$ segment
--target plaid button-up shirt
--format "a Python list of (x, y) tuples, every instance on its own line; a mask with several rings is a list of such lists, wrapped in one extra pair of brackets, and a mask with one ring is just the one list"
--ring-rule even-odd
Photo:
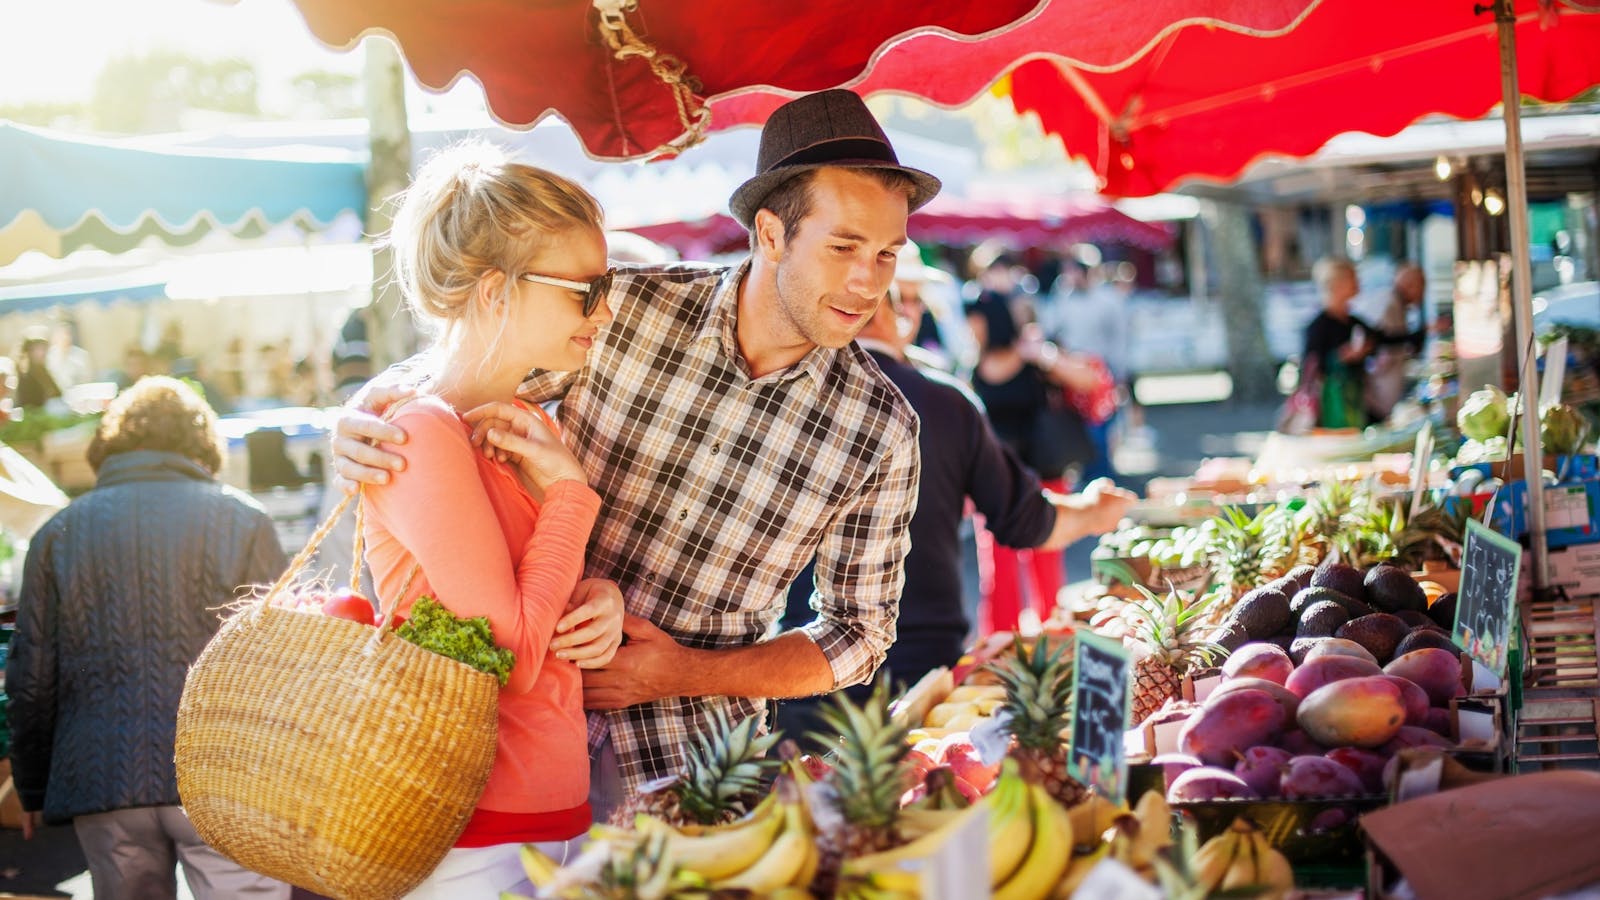
[[(562, 398), (560, 417), (569, 443), (603, 502), (589, 548), (587, 575), (617, 581), (628, 612), (648, 619), (688, 648), (719, 649), (749, 645), (774, 636), (787, 589), (812, 557), (818, 558), (813, 622), (803, 628), (829, 660), (837, 687), (870, 679), (892, 643), (919, 477), (918, 420), (902, 396), (860, 347), (816, 348), (789, 369), (752, 379), (736, 344), (737, 291), (749, 263), (734, 269), (676, 266), (621, 270), (610, 295), (615, 315), (578, 373), (533, 373), (519, 391), (534, 403)], [(719, 705), (735, 720), (766, 712), (762, 699), (674, 697), (590, 716), (591, 747), (611, 737), (627, 788), (682, 770), (687, 740)]]

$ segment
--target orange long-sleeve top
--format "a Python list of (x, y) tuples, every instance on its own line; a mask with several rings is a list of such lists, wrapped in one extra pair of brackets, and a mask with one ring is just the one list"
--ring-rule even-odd
[(579, 481), (562, 481), (551, 486), (540, 505), (527, 492), (507, 464), (488, 460), (470, 445), (470, 428), (447, 403), (425, 395), (405, 404), (391, 420), (407, 433), (407, 442), (392, 448), (406, 460), (405, 470), (386, 485), (367, 485), (366, 556), (379, 596), (388, 603), (416, 562), (421, 568), (398, 609), (405, 616), (416, 598), (429, 594), (458, 617), (487, 616), (497, 644), (515, 653), (515, 663), (499, 698), (497, 755), (477, 812), (457, 846), (571, 838), (588, 828), (588, 763), (580, 670), (548, 650), (556, 626), (582, 573), (584, 550), (601, 503), (597, 493)]

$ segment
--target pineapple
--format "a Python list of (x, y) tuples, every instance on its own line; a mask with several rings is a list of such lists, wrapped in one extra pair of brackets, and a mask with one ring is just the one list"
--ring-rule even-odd
[(826, 895), (844, 860), (885, 850), (903, 842), (897, 830), (901, 797), (909, 785), (910, 773), (905, 761), (911, 748), (906, 739), (910, 724), (894, 722), (890, 714), (891, 699), (887, 677), (880, 677), (867, 699), (859, 707), (842, 692), (834, 694), (818, 713), (827, 730), (808, 735), (821, 746), (831, 747), (831, 770), (824, 781), (821, 794), (829, 798), (834, 815), (820, 815), (818, 884)]
[(1087, 797), (1087, 788), (1068, 775), (1066, 732), (1070, 724), (1072, 692), (1073, 642), (1069, 639), (1053, 644), (1047, 637), (1040, 637), (1030, 653), (1018, 638), (1012, 658), (990, 664), (1007, 691), (1001, 708), (1010, 714), (1009, 728), (1015, 740), (1011, 753), (1025, 779), (1041, 785), (1055, 798), (1070, 808)]
[(639, 813), (653, 815), (676, 827), (687, 824), (714, 825), (735, 821), (749, 812), (765, 795), (764, 787), (768, 775), (779, 767), (780, 761), (763, 756), (781, 738), (781, 733), (759, 734), (760, 717), (750, 717), (733, 726), (725, 710), (714, 709), (706, 728), (688, 745), (686, 772), (646, 785), (612, 815), (612, 824), (630, 828)]
[(1276, 506), (1266, 506), (1253, 518), (1237, 507), (1227, 507), (1213, 521), (1217, 522), (1210, 547), (1210, 555), (1216, 582), (1236, 598), (1256, 586), (1271, 580), (1287, 570), (1285, 563), (1294, 550), (1289, 544), (1285, 518)]
[(1137, 643), (1148, 652), (1134, 664), (1133, 674), (1131, 722), (1141, 723), (1171, 698), (1179, 695), (1182, 675), (1191, 669), (1210, 664), (1225, 652), (1222, 647), (1206, 639), (1210, 629), (1203, 625), (1203, 612), (1219, 595), (1211, 594), (1197, 600), (1187, 599), (1183, 593), (1172, 589), (1162, 599), (1141, 587), (1144, 600), (1131, 602), (1124, 610), (1124, 616)]

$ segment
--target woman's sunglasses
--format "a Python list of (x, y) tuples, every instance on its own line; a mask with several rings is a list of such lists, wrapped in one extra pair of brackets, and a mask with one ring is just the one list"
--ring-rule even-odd
[(586, 282), (530, 273), (525, 273), (519, 276), (523, 281), (557, 287), (583, 293), (582, 314), (586, 317), (591, 316), (603, 301), (610, 288), (616, 270), (613, 267), (594, 280)]

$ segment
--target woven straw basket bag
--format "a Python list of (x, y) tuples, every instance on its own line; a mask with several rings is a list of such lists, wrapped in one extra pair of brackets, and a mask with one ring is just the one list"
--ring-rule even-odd
[[(389, 621), (417, 570), (388, 604), (380, 627), (274, 606), (274, 601), (293, 582), (349, 503), (348, 497), (321, 526), (267, 595), (228, 620), (190, 669), (179, 708), (176, 737), (177, 782), (182, 803), (197, 832), (208, 844), (249, 869), (336, 899), (394, 898), (409, 892), (429, 875), (462, 832), (482, 793), (496, 752), (497, 678), (405, 641), (394, 634)], [(353, 585), (360, 567), (360, 501)]]

